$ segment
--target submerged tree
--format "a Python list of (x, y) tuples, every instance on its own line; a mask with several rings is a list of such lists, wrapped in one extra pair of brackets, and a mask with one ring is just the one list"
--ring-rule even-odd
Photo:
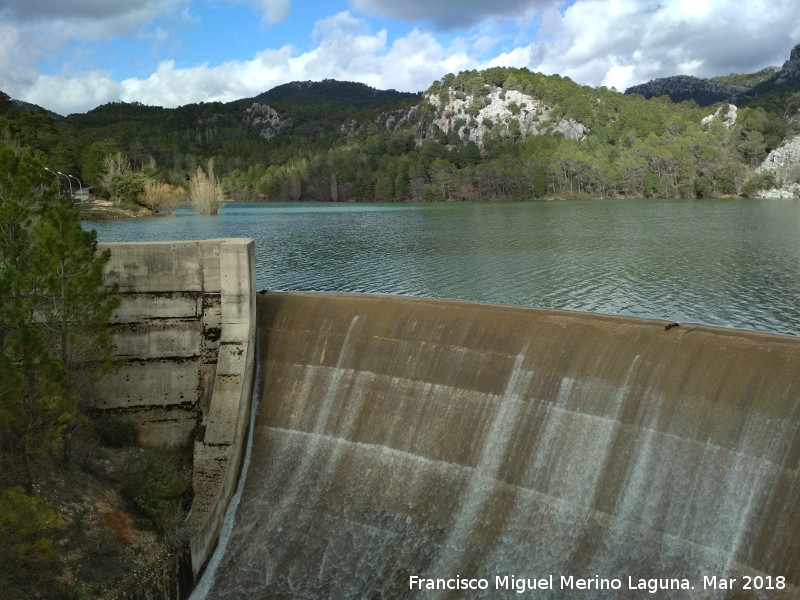
[(186, 191), (184, 188), (172, 185), (168, 183), (149, 183), (144, 186), (144, 191), (139, 202), (156, 213), (172, 214), (175, 209), (186, 202)]
[(191, 202), (199, 213), (204, 214), (217, 214), (220, 205), (224, 199), (222, 188), (219, 180), (214, 174), (214, 160), (209, 158), (207, 172), (204, 172), (202, 168), (198, 166), (195, 173), (190, 181), (190, 187), (189, 192)]

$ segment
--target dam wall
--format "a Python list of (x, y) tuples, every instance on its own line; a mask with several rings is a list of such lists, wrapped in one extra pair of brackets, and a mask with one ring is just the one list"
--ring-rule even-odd
[(193, 505), (186, 524), (189, 531), (193, 572), (198, 573), (215, 544), (227, 504), (235, 488), (251, 404), (255, 345), (254, 242), (248, 239), (217, 239), (200, 241), (98, 244), (100, 250), (108, 248), (112, 253), (103, 277), (108, 285), (118, 285), (121, 303), (111, 319), (119, 368), (97, 383), (93, 395), (96, 409), (135, 421), (139, 426), (141, 443), (160, 446), (193, 447)]
[[(664, 322), (514, 307), (422, 299), (271, 292), (257, 297), (260, 400), (250, 461), (228, 548), (216, 573), (208, 598), (497, 598), (498, 578), (553, 578), (553, 584), (527, 593), (538, 598), (610, 598), (647, 596), (649, 591), (628, 586), (662, 578), (666, 585), (692, 588), (659, 592), (658, 598), (800, 598), (800, 339), (687, 324), (666, 328)], [(489, 589), (469, 591), (410, 589), (411, 578), (485, 578)], [(576, 578), (619, 580), (621, 590), (574, 588)], [(720, 587), (722, 578), (737, 578), (732, 588)], [(761, 579), (745, 591), (746, 577)], [(512, 588), (499, 597), (518, 597)]]

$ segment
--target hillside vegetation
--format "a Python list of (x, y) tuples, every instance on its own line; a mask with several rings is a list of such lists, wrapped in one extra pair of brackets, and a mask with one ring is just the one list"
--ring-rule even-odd
[(778, 70), (779, 67), (771, 66), (754, 73), (732, 73), (727, 75), (712, 77), (711, 80), (720, 83), (731, 85), (741, 86), (751, 88), (770, 79)]
[(119, 304), (115, 287), (107, 287), (102, 276), (111, 251), (98, 251), (96, 232), (83, 230), (77, 213), (55, 184), (65, 177), (53, 168), (53, 157), (30, 148), (10, 132), (11, 124), (37, 142), (59, 138), (47, 119), (17, 117), (0, 132), (0, 435), (0, 599), (29, 599), (122, 598), (127, 590), (145, 591), (144, 580), (155, 579), (166, 565), (177, 565), (167, 557), (186, 542), (183, 533), (184, 511), (191, 499), (191, 481), (184, 456), (168, 450), (138, 447), (138, 430), (134, 423), (98, 414), (91, 388), (113, 368), (113, 333), (109, 319)]
[[(189, 188), (189, 179), (212, 159), (226, 198), (240, 200), (381, 201), (506, 200), (583, 197), (702, 197), (749, 194), (771, 183), (754, 174), (754, 169), (787, 134), (783, 114), (791, 94), (762, 107), (731, 108), (722, 104), (700, 109), (692, 100), (675, 104), (665, 97), (651, 99), (579, 85), (565, 77), (544, 75), (524, 69), (497, 68), (446, 75), (421, 95), (381, 92), (360, 84), (330, 81), (288, 84), (251, 99), (227, 103), (197, 103), (173, 109), (115, 102), (59, 120), (45, 113), (15, 111), (7, 97), (0, 107), (0, 129), (49, 155), (54, 169), (71, 174), (119, 204), (138, 203), (158, 212), (172, 209), (151, 192), (156, 188), (174, 200)], [(702, 121), (716, 111), (716, 119)]]

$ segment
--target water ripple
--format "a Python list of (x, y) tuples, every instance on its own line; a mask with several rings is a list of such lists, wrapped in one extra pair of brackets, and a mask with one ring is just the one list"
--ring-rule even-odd
[(683, 321), (800, 335), (800, 203), (796, 201), (647, 201), (643, 200), (507, 204), (446, 204), (420, 205), (228, 204), (216, 218), (200, 217), (184, 210), (175, 218), (91, 223), (102, 241), (252, 237), (256, 242), (256, 277), (260, 289), (394, 294), (493, 302)]

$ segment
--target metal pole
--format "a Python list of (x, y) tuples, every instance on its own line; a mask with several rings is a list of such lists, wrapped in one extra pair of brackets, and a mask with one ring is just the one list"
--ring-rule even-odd
[(46, 167), (44, 167), (45, 170), (50, 172), (54, 174), (56, 178), (57, 182), (58, 193), (59, 197), (61, 196), (60, 189), (60, 179), (58, 178), (58, 174), (54, 171)]
[(60, 172), (57, 173), (67, 178), (70, 190), (70, 199), (71, 201), (74, 197), (71, 181), (68, 176)]
[(82, 189), (82, 185), (81, 181), (77, 177), (69, 175), (67, 176), (73, 178), (79, 183), (79, 194), (81, 198), (81, 202), (83, 200)]

